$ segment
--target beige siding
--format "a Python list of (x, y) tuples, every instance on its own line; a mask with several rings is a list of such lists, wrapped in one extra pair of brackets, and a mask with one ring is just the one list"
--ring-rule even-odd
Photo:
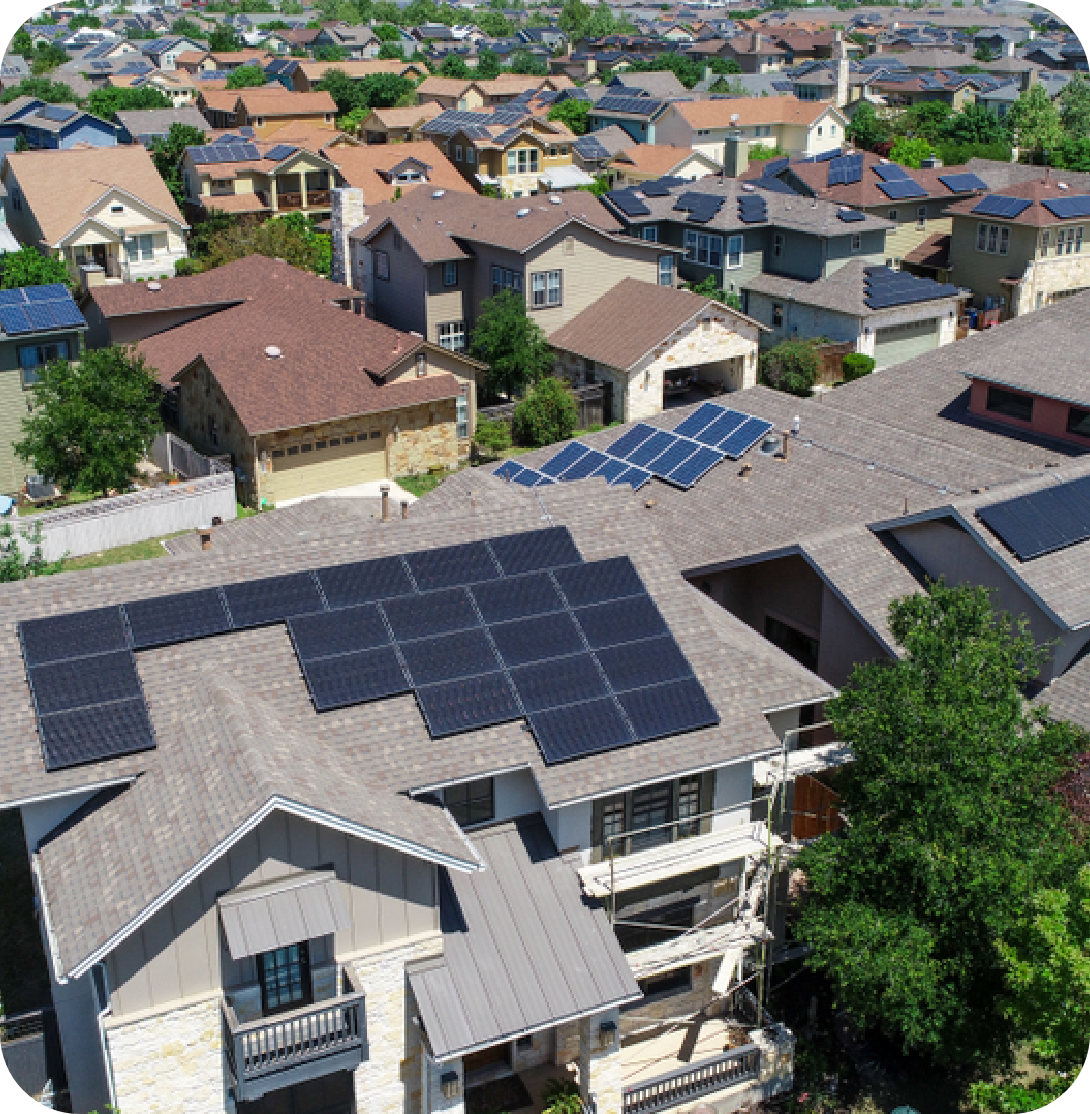
[(937, 234), (946, 235), (951, 233), (952, 219), (933, 216), (935, 209), (943, 207), (940, 203), (933, 202), (925, 206), (928, 213), (923, 228), (919, 228), (916, 216), (917, 202), (909, 201), (885, 208), (869, 210), (875, 215), (886, 218), (891, 210), (898, 212), (898, 222), (896, 228), (888, 230), (886, 240), (885, 257), (892, 259), (903, 259), (930, 237)]
[(331, 938), (312, 947), (312, 963), (340, 961), (377, 946), (383, 946), (438, 931), (436, 869), (433, 865), (283, 813), (272, 814), (109, 956), (107, 963), (114, 1017), (168, 1008), (178, 1001), (250, 983), (256, 978), (254, 960), (234, 961), (229, 954), (218, 921), (216, 897), (237, 887), (271, 881), (306, 870), (332, 867), (337, 874), (352, 926)]
[(473, 265), (471, 260), (458, 261), (457, 274), (457, 285), (448, 288), (444, 283), (444, 264), (440, 263), (426, 268), (427, 298), (427, 320), (426, 339), (435, 344), (439, 344), (439, 325), (452, 322), (466, 321), (468, 306), (472, 305)]

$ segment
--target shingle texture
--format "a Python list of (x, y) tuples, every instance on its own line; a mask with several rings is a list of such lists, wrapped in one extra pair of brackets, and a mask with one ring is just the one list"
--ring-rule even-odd
[[(458, 192), (473, 193), (473, 188), (436, 145), (429, 141), (393, 144), (377, 144), (355, 147), (342, 147), (324, 153), (335, 162), (346, 184), (364, 190), (364, 203), (371, 205), (392, 200), (397, 190), (406, 195), (417, 189), (442, 189)], [(402, 162), (414, 158), (428, 167), (426, 181), (398, 183), (390, 180), (388, 172)]]

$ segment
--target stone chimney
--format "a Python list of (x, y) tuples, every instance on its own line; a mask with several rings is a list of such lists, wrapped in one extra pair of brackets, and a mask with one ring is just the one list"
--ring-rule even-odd
[(752, 53), (759, 53), (762, 46), (762, 35), (758, 31), (753, 34), (751, 47)]
[(1015, 57), (1016, 45), (1015, 41), (1012, 39), (1004, 40), (1003, 52), (1003, 56), (1009, 58)]
[(349, 234), (355, 229), (366, 223), (367, 217), (363, 189), (344, 187), (331, 190), (332, 256), (331, 281), (347, 286), (356, 287), (352, 270), (352, 255)]
[(835, 74), (835, 91), (834, 102), (838, 108), (843, 108), (848, 104), (850, 93), (850, 64), (846, 42), (841, 31), (837, 29), (833, 49), (833, 62)]

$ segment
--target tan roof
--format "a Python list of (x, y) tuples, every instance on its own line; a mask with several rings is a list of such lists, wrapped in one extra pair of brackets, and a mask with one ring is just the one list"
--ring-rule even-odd
[(622, 170), (630, 169), (658, 176), (666, 175), (683, 163), (694, 157), (701, 161), (711, 162), (707, 157), (691, 149), (678, 146), (651, 144), (638, 144), (617, 153), (610, 162), (610, 167)]
[(670, 110), (679, 113), (693, 128), (707, 128), (735, 126), (741, 127), (776, 123), (809, 126), (827, 111), (839, 112), (830, 102), (803, 101), (793, 96), (778, 97), (753, 97), (674, 102)]
[(205, 107), (211, 109), (226, 113), (234, 113), (239, 99), (239, 90), (229, 90), (224, 87), (210, 87), (213, 83), (201, 82), (199, 86), (199, 95)]
[(252, 49), (239, 51), (225, 52), (209, 52), (209, 56), (216, 62), (217, 68), (222, 69), (234, 66), (249, 64), (263, 64), (273, 60), (276, 56), (265, 50)]
[(325, 91), (319, 91), (303, 93), (289, 91), (282, 88), (276, 89), (240, 90), (237, 94), (247, 115), (264, 117), (323, 114), (335, 114), (337, 110), (336, 105), (331, 95)]
[[(334, 161), (349, 186), (363, 189), (365, 203), (369, 205), (392, 200), (396, 189), (400, 188), (403, 195), (421, 186), (475, 194), (474, 189), (442, 152), (430, 141), (392, 144), (375, 144), (339, 149), (327, 152), (327, 157)], [(388, 171), (407, 159), (416, 159), (428, 166), (427, 181), (419, 183), (393, 183), (384, 178), (379, 171)]]
[[(309, 120), (289, 120), (275, 123), (261, 130), (262, 139), (265, 143), (295, 145), (317, 154), (325, 154), (335, 162), (334, 154), (339, 157), (342, 145), (355, 146), (360, 142), (352, 136), (334, 127)], [(324, 152), (324, 148), (329, 148), (329, 153)]]
[(427, 121), (433, 119), (444, 111), (442, 107), (435, 102), (428, 102), (424, 104), (405, 107), (380, 108), (373, 109), (368, 119), (375, 119), (388, 128), (395, 128), (412, 127), (421, 121)]
[(209, 56), (209, 52), (205, 51), (185, 51), (176, 56), (176, 64), (181, 65), (196, 65)]
[(56, 244), (86, 218), (88, 210), (113, 187), (124, 190), (183, 227), (186, 223), (173, 197), (145, 148), (139, 144), (110, 147), (82, 147), (69, 149), (9, 153), (4, 178), (14, 174), (47, 244)]
[(426, 78), (417, 88), (418, 96), (422, 98), (429, 95), (453, 97), (461, 97), (466, 90), (475, 85), (479, 87), (482, 83), (471, 80), (438, 76), (433, 75)]
[[(226, 213), (238, 214), (257, 213), (271, 213), (271, 206), (263, 200), (260, 195), (254, 192), (201, 197), (201, 207), (207, 211), (217, 210)], [(235, 177), (234, 173), (226, 174), (221, 171), (213, 175), (218, 179), (225, 179), (229, 177)]]
[(420, 69), (416, 65), (395, 59), (359, 59), (332, 62), (324, 61), (299, 61), (299, 68), (306, 76), (310, 82), (321, 80), (325, 73), (330, 70), (338, 70), (350, 77), (365, 77), (373, 74), (390, 73), (399, 75), (408, 69)]

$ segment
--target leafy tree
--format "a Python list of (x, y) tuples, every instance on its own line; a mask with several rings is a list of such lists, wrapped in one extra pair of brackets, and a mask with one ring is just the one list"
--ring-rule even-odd
[(68, 21), (67, 28), (70, 34), (82, 28), (95, 29), (101, 29), (102, 23), (98, 17), (87, 14), (81, 14), (73, 17)]
[(387, 23), (378, 25), (372, 29), (376, 37), (382, 42), (396, 42), (400, 41), (402, 33), (399, 27), (391, 23)]
[(474, 442), (492, 456), (498, 456), (511, 447), (511, 429), (509, 424), (501, 420), (491, 420), (482, 415), (478, 415), (474, 437)]
[(881, 143), (888, 141), (890, 134), (889, 124), (879, 118), (872, 104), (864, 102), (856, 108), (848, 130), (848, 136), (857, 146), (867, 149), (872, 149)]
[(66, 283), (70, 281), (68, 269), (63, 261), (53, 256), (44, 255), (33, 246), (24, 246), (17, 252), (8, 253), (0, 257), (0, 288), (9, 289), (20, 287)]
[(553, 356), (542, 329), (527, 314), (524, 296), (508, 289), (483, 301), (476, 325), (471, 336), (470, 354), (487, 365), (482, 384), (487, 394), (512, 398), (521, 394), (528, 384), (536, 382), (552, 368)]
[(1005, 125), (998, 117), (979, 104), (973, 104), (967, 106), (961, 111), (950, 116), (945, 128), (943, 138), (962, 144), (982, 144), (1003, 143), (1008, 141), (1009, 134)]
[(1048, 94), (1038, 83), (1021, 93), (1006, 115), (1006, 121), (1016, 145), (1023, 150), (1038, 153), (1054, 149), (1062, 143), (1064, 136), (1060, 112), (1050, 99)]
[(452, 78), (469, 79), (469, 69), (464, 59), (456, 53), (451, 53), (444, 58), (437, 72), (442, 76)]
[(192, 126), (174, 122), (171, 127), (166, 139), (158, 139), (153, 142), (150, 153), (157, 170), (166, 183), (180, 208), (185, 204), (184, 185), (182, 174), (181, 163), (186, 147), (203, 145), (207, 140), (204, 132)]
[(978, 62), (995, 62), (995, 55), (992, 51), (992, 48), (988, 46), (978, 46), (973, 56)]
[(523, 49), (515, 51), (511, 56), (509, 68), (511, 73), (536, 76), (548, 76), (548, 66), (544, 60)]
[(608, 176), (604, 173), (600, 173), (595, 178), (594, 182), (588, 185), (581, 185), (577, 187), (578, 190), (591, 193), (595, 196), (600, 197), (609, 192), (611, 188)]
[(702, 64), (684, 55), (670, 52), (659, 55), (653, 59), (634, 63), (624, 72), (673, 72), (681, 83), (688, 88), (693, 88), (704, 76)]
[(399, 43), (383, 42), (379, 49), (378, 58), (381, 60), (394, 60), (405, 61), (404, 51), (402, 47)]
[(1051, 161), (1054, 166), (1084, 172), (1090, 172), (1090, 138), (1074, 138), (1068, 137), (1053, 151)]
[(202, 28), (194, 21), (185, 17), (180, 17), (174, 21), (171, 27), (172, 34), (178, 36), (201, 39), (202, 35)]
[(92, 91), (88, 99), (87, 108), (92, 114), (106, 121), (111, 121), (116, 112), (145, 109), (160, 109), (173, 107), (173, 101), (161, 91), (152, 87), (133, 88), (129, 87), (102, 87)]
[(38, 45), (30, 62), (32, 73), (37, 76), (43, 75), (51, 72), (68, 61), (69, 57), (65, 50), (55, 45), (42, 43)]
[(789, 340), (783, 342), (762, 354), (759, 359), (759, 369), (761, 382), (775, 389), (803, 397), (809, 397), (820, 370), (820, 357), (813, 343), (809, 341)]
[(512, 425), (513, 438), (518, 444), (538, 447), (556, 443), (572, 436), (578, 421), (578, 405), (570, 387), (566, 382), (550, 375), (545, 375), (537, 381), (530, 394), (516, 405)]
[(1071, 139), (1090, 139), (1090, 82), (1079, 70), (1071, 74), (1071, 79), (1055, 100), (1059, 109), (1062, 126)]
[(562, 122), (577, 136), (586, 135), (588, 128), (588, 117), (591, 106), (590, 102), (570, 98), (554, 104), (549, 108), (548, 119)]
[(516, 29), (510, 20), (499, 12), (478, 11), (474, 14), (473, 21), (483, 33), (493, 38), (505, 38), (513, 35)]
[(372, 20), (376, 23), (397, 26), (402, 18), (401, 10), (393, 0), (376, 0), (372, 5)]
[(16, 33), (12, 41), (10, 49), (13, 53), (18, 54), (29, 60), (34, 54), (34, 44), (29, 34), (24, 28), (20, 28)]
[(16, 453), (64, 489), (106, 495), (112, 489), (124, 491), (137, 476), (136, 464), (144, 458), (155, 436), (162, 429), (158, 383), (144, 361), (129, 348), (118, 346), (85, 351), (79, 364), (63, 360), (53, 361), (40, 370), (38, 379), (29, 389), (36, 409), (22, 421), (23, 438), (12, 446)]
[(864, 377), (872, 372), (876, 366), (876, 360), (872, 357), (862, 353), (853, 352), (845, 355), (842, 361), (842, 372), (844, 381), (849, 382)]
[(348, 60), (348, 52), (342, 47), (330, 44), (316, 47), (314, 51), (314, 58), (319, 61), (332, 62), (339, 62)]
[(927, 139), (911, 139), (903, 138), (893, 144), (889, 156), (892, 161), (908, 167), (919, 168), (923, 160), (931, 156), (932, 150), (932, 145)]
[(748, 157), (750, 161), (766, 161), (777, 158), (788, 156), (788, 152), (777, 145), (756, 144), (751, 146), (748, 153)]
[(1022, 692), (1037, 676), (1042, 660), (1026, 621), (993, 612), (987, 589), (940, 584), (890, 605), (890, 629), (905, 655), (900, 660), (857, 666), (842, 694), (825, 706), (837, 737), (851, 744), (855, 760), (837, 783), (849, 827), (806, 848), (799, 860), (809, 890), (799, 923), (800, 936), (813, 949), (808, 963), (831, 978), (838, 1002), (861, 1027), (877, 1026), (907, 1049), (942, 1065), (995, 1063), (1006, 1056), (1016, 1028), (1003, 1009), (1007, 975), (1001, 941), (1013, 937), (1036, 890), (1059, 885), (1076, 870), (1080, 857), (1067, 811), (1050, 790), (1089, 741), (1080, 729), (1027, 706)]
[(478, 63), (473, 75), (484, 80), (491, 80), (498, 76), (502, 69), (500, 59), (496, 53), (486, 48), (482, 48), (478, 54)]
[(208, 37), (208, 49), (214, 53), (227, 53), (236, 51), (242, 48), (241, 40), (234, 30), (228, 27), (221, 25), (215, 28)]
[(63, 560), (48, 562), (43, 558), (41, 524), (36, 522), (27, 529), (17, 532), (11, 522), (1, 522), (0, 527), (0, 584), (56, 573), (63, 569)]
[(264, 86), (268, 80), (261, 66), (256, 64), (248, 64), (236, 68), (230, 72), (226, 80), (226, 88), (231, 89), (238, 89), (260, 87)]
[(197, 245), (198, 257), (202, 269), (211, 269), (255, 253), (284, 260), (292, 266), (328, 277), (331, 268), (332, 244), (330, 234), (315, 232), (312, 219), (302, 213), (294, 212), (270, 219), (258, 224), (234, 221), (221, 225), (219, 230), (209, 230), (203, 242)]
[(590, 7), (581, 0), (565, 0), (558, 19), (558, 27), (573, 41), (584, 37), (585, 29), (592, 13)]
[(932, 143), (945, 134), (952, 111), (950, 105), (942, 101), (929, 101), (913, 105), (906, 113), (906, 125), (913, 135), (921, 137)]
[(713, 275), (708, 275), (699, 283), (687, 284), (687, 289), (700, 296), (713, 299), (734, 310), (742, 312), (741, 298), (735, 293), (726, 291), (718, 285)]

